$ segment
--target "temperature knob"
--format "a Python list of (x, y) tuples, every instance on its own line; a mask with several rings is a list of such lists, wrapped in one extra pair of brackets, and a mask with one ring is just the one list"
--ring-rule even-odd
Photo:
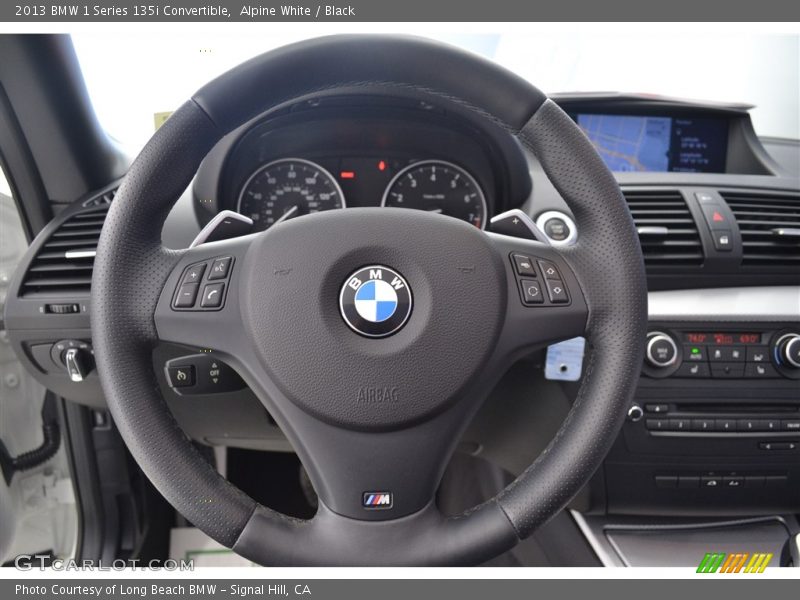
[(789, 333), (780, 337), (776, 344), (776, 356), (779, 363), (782, 366), (794, 369), (800, 369), (800, 334), (794, 333)]
[(646, 359), (651, 366), (658, 368), (665, 368), (674, 364), (678, 357), (678, 350), (676, 345), (671, 336), (663, 332), (653, 331), (648, 334), (646, 350)]

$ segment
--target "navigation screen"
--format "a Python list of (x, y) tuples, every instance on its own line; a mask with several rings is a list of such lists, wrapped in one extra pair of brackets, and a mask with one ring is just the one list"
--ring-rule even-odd
[(593, 143), (608, 167), (613, 171), (688, 172), (724, 172), (727, 149), (727, 122), (721, 119), (648, 116), (638, 116), (599, 114), (577, 114), (576, 121)]

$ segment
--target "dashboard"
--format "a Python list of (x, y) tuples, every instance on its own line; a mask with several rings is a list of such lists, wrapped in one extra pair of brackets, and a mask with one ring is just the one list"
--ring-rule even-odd
[(255, 231), (262, 231), (283, 220), (325, 210), (377, 206), (423, 210), (461, 219), (483, 229), (494, 214), (523, 203), (531, 189), (522, 150), (493, 126), (479, 126), (457, 115), (423, 105), (363, 97), (351, 97), (300, 105), (242, 130), (215, 149), (205, 162), (194, 186), (196, 196), (214, 200), (198, 203), (200, 222), (206, 222), (220, 209), (234, 210), (253, 220)]
[[(754, 133), (746, 105), (697, 103), (646, 96), (597, 93), (553, 96), (586, 133), (619, 182), (641, 240), (650, 293), (650, 333), (637, 396), (627, 421), (603, 468), (589, 486), (583, 509), (620, 514), (752, 514), (789, 509), (800, 504), (800, 286), (800, 168), (797, 147), (762, 141)], [(490, 230), (492, 216), (517, 207), (530, 216), (555, 246), (580, 240), (573, 215), (534, 157), (500, 126), (454, 107), (383, 95), (330, 95), (295, 103), (258, 118), (228, 135), (213, 148), (165, 224), (161, 239), (170, 248), (185, 248), (221, 210), (237, 211), (251, 219), (256, 232), (318, 211), (380, 206), (431, 211)], [(80, 199), (57, 216), (32, 243), (8, 292), (5, 324), (16, 352), (44, 386), (69, 399), (102, 408), (104, 401), (96, 372), (92, 371), (89, 291), (94, 248), (117, 183)], [(288, 451), (289, 443), (242, 380), (206, 349), (162, 345), (153, 352), (153, 366), (171, 410), (187, 434), (205, 444)], [(515, 366), (464, 436), (461, 447), (491, 459), (514, 474), (531, 462), (556, 430), (575, 391), (574, 382), (545, 378), (546, 351)], [(193, 367), (203, 385), (190, 394), (170, 386), (166, 368)], [(84, 356), (84, 374), (66, 373), (64, 355)]]

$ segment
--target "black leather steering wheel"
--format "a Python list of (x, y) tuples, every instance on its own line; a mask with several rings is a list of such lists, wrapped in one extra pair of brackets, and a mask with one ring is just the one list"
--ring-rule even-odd
[[(109, 211), (99, 243), (92, 285), (92, 326), (97, 365), (111, 413), (134, 458), (166, 499), (206, 534), (258, 563), (294, 565), (438, 565), (479, 563), (508, 550), (563, 508), (601, 463), (621, 425), (641, 367), (646, 320), (646, 288), (642, 256), (634, 225), (616, 182), (586, 138), (570, 118), (533, 86), (490, 62), (444, 45), (405, 37), (339, 36), (304, 42), (264, 54), (228, 72), (201, 89), (160, 128), (131, 167)], [(346, 209), (299, 217), (260, 233), (174, 252), (161, 246), (161, 225), (211, 147), (226, 133), (270, 109), (322, 94), (351, 92), (405, 96), (468, 109), (512, 132), (537, 158), (573, 212), (580, 234), (575, 246), (555, 248), (541, 242), (484, 232), (461, 221), (419, 211), (385, 208)], [(239, 372), (291, 440), (319, 495), (319, 513), (309, 521), (296, 520), (260, 505), (222, 478), (194, 448), (168, 410), (156, 383), (150, 353), (159, 341), (212, 349)], [(443, 517), (433, 500), (440, 478), (462, 432), (500, 376), (517, 357), (548, 344), (582, 334), (588, 339), (584, 376), (574, 405), (554, 439), (538, 459), (499, 496), (457, 517)], [(363, 273), (352, 288), (380, 278), (400, 295), (396, 274), (411, 292), (411, 314), (393, 335), (372, 338), (354, 331), (340, 313), (340, 296), (362, 267), (386, 270), (380, 274)], [(180, 284), (189, 265), (206, 264), (206, 278), (218, 258), (232, 259), (217, 284), (209, 306), (177, 307)], [(543, 261), (534, 276), (543, 297), (554, 271), (566, 292), (566, 302), (524, 303), (512, 253)]]

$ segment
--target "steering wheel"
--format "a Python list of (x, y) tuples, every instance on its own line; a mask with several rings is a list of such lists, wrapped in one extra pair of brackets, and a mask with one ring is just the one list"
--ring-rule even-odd
[[(509, 549), (561, 510), (601, 464), (623, 421), (641, 367), (646, 320), (646, 284), (639, 240), (617, 183), (582, 132), (560, 108), (530, 84), (490, 62), (445, 45), (408, 37), (338, 36), (302, 42), (256, 57), (205, 85), (158, 130), (131, 167), (110, 208), (99, 243), (92, 282), (92, 329), (98, 370), (111, 413), (135, 460), (165, 498), (197, 528), (256, 563), (276, 565), (457, 565), (481, 563)], [(226, 133), (269, 110), (324, 94), (351, 93), (405, 96), (469, 110), (504, 127), (534, 154), (573, 212), (580, 234), (576, 245), (556, 248), (535, 239), (485, 232), (462, 221), (421, 211), (386, 208), (353, 208), (298, 217), (263, 232), (174, 252), (161, 246), (161, 225), (212, 146)], [(320, 500), (317, 515), (305, 522), (260, 505), (224, 479), (196, 450), (175, 421), (159, 391), (150, 355), (160, 341), (211, 349), (238, 371), (288, 437), (308, 472)], [(584, 374), (575, 403), (552, 442), (529, 468), (495, 498), (456, 517), (445, 517), (433, 497), (460, 435), (499, 378), (518, 357), (549, 344), (581, 335), (588, 339)], [(205, 271), (201, 284), (183, 285), (197, 268)], [(507, 226), (529, 225), (523, 217)]]

